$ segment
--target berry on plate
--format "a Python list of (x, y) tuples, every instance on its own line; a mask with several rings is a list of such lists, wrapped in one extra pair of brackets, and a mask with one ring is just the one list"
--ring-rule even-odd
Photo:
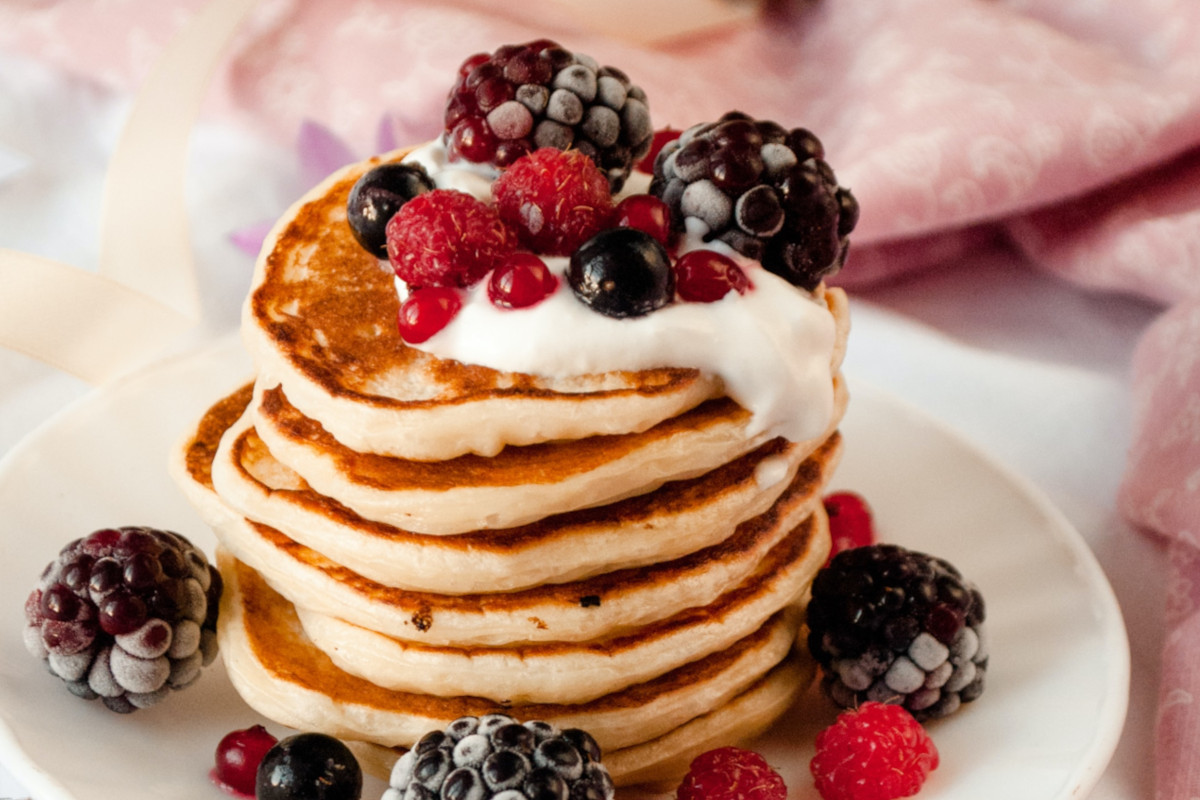
[(209, 775), (218, 787), (235, 796), (253, 798), (258, 767), (264, 756), (277, 743), (277, 739), (260, 724), (246, 729), (234, 731), (224, 736), (218, 744), (215, 753), (215, 765)]
[(199, 549), (178, 533), (138, 526), (103, 529), (67, 544), (47, 567), (26, 602), (24, 640), (29, 652), (45, 660), (52, 674), (63, 680), (72, 694), (88, 700), (100, 698), (107, 708), (123, 714), (158, 703), (171, 691), (191, 685), (217, 654), (216, 620), (222, 587), (220, 575)]
[(758, 752), (731, 746), (727, 746), (704, 752), (693, 760), (676, 793), (676, 800), (786, 800), (788, 794), (786, 786), (782, 778)]
[(609, 224), (613, 211), (611, 192), (604, 176), (591, 160), (577, 150), (565, 151), (546, 147), (516, 161), (493, 183), (493, 195), (499, 215), (518, 235), (522, 244), (539, 253), (554, 255), (568, 255)]
[(608, 771), (600, 761), (600, 748), (589, 734), (579, 729), (562, 730), (541, 720), (521, 723), (506, 714), (492, 714), (459, 718), (442, 730), (430, 731), (394, 764), (383, 800), (402, 800), (406, 798), (461, 798), (465, 800), (542, 800), (546, 798), (576, 798), (580, 800), (613, 800), (614, 786)]
[(980, 591), (946, 560), (891, 544), (877, 544), (845, 550), (819, 571), (812, 585), (812, 597), (807, 610), (809, 650), (823, 670), (822, 688), (836, 704), (850, 708), (867, 701), (901, 704), (920, 720), (948, 715), (982, 694), (988, 657), (984, 632), (985, 605)]
[(569, 52), (553, 41), (545, 39), (501, 47), (492, 53), (475, 54), (464, 61), (447, 101), (444, 129), (452, 158), (507, 167), (521, 157), (542, 148), (578, 151), (593, 161), (614, 191), (621, 189), (633, 166), (649, 150), (654, 136), (645, 94), (619, 69), (601, 65), (586, 55)]
[(842, 267), (848, 247), (848, 237), (858, 220), (858, 205), (850, 191), (839, 186), (833, 171), (824, 159), (823, 145), (812, 133), (802, 128), (788, 130), (768, 120), (757, 120), (737, 111), (727, 113), (716, 121), (693, 126), (664, 144), (655, 160), (651, 191), (670, 206), (673, 223), (681, 230), (687, 218), (696, 218), (707, 228), (706, 239), (718, 239), (797, 286), (810, 290)]
[(442, 287), (466, 287), (477, 283), (514, 249), (515, 239), (494, 208), (466, 193), (448, 189), (436, 189), (421, 194), (404, 204), (386, 225), (387, 254), (395, 273), (412, 288), (431, 286)]
[(823, 503), (829, 522), (832, 544), (831, 550), (826, 565), (839, 553), (850, 548), (865, 546), (875, 543), (875, 536), (872, 513), (870, 508), (862, 496), (853, 492), (844, 491), (831, 493), (824, 497)]
[(361, 767), (349, 748), (336, 738), (320, 733), (300, 733), (282, 739), (263, 756), (256, 773), (255, 800), (360, 800), (363, 780)]
[(912, 796), (920, 790), (931, 771), (937, 768), (939, 760), (937, 749), (921, 725), (905, 710), (899, 706), (868, 702), (856, 709), (842, 712), (834, 723), (817, 735), (815, 755), (809, 764), (816, 786), (823, 800), (890, 800)]

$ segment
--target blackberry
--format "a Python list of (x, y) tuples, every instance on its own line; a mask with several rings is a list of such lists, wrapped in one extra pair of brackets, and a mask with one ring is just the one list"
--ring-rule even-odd
[(447, 101), (444, 126), (451, 158), (506, 167), (522, 156), (542, 147), (579, 150), (592, 159), (607, 177), (614, 193), (621, 189), (634, 164), (649, 151), (653, 137), (646, 96), (620, 69), (600, 65), (587, 55), (571, 53), (552, 40), (543, 39), (527, 43), (503, 46), (491, 54), (481, 53), (464, 60)]
[(216, 656), (216, 621), (222, 585), (219, 573), (187, 539), (173, 532), (132, 526), (103, 529), (69, 543), (45, 569), (25, 605), (25, 645), (32, 654), (45, 660), (50, 671), (65, 682), (72, 693), (86, 699), (100, 699), (110, 709), (123, 714), (154, 704), (173, 690), (188, 687)]
[(614, 786), (608, 772), (600, 761), (600, 750), (592, 736), (579, 729), (562, 730), (541, 720), (521, 723), (506, 714), (492, 714), (481, 717), (460, 717), (443, 730), (430, 731), (394, 764), (383, 800), (402, 800), (406, 798), (439, 798), (455, 800), (613, 800)]
[(901, 704), (919, 720), (944, 716), (957, 710), (961, 703), (976, 699), (983, 690), (988, 658), (983, 629), (985, 605), (979, 590), (946, 560), (890, 544), (876, 544), (843, 551), (816, 575), (808, 608), (808, 648), (822, 668), (824, 692), (840, 706), (855, 707), (869, 701)]
[(677, 230), (683, 230), (689, 217), (704, 223), (706, 241), (719, 240), (794, 284), (810, 291), (842, 266), (859, 213), (857, 202), (849, 190), (838, 186), (834, 172), (823, 159), (824, 149), (818, 138), (802, 127), (788, 130), (772, 121), (758, 120), (733, 110), (714, 122), (695, 125), (664, 145), (655, 160), (651, 192), (666, 202)]

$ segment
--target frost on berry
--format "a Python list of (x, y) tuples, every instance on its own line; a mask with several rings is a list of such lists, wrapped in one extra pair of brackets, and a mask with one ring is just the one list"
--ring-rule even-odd
[(782, 778), (758, 752), (731, 746), (726, 746), (702, 753), (693, 760), (677, 791), (676, 800), (787, 800), (787, 788)]
[(62, 679), (71, 693), (87, 700), (101, 698), (108, 708), (124, 714), (156, 703), (173, 690), (182, 688), (198, 678), (201, 667), (215, 659), (217, 606), (222, 589), (220, 577), (201, 552), (183, 537), (168, 531), (134, 526), (101, 530), (66, 545), (44, 571), (26, 603), (24, 641), (28, 651), (45, 662), (51, 673)]
[(482, 279), (513, 249), (514, 243), (511, 233), (494, 208), (466, 193), (448, 189), (437, 189), (421, 194), (405, 203), (388, 223), (386, 229), (388, 258), (397, 275), (411, 287), (468, 287)]
[(653, 132), (645, 93), (620, 69), (600, 65), (587, 55), (572, 53), (551, 40), (543, 39), (521, 44), (504, 45), (492, 53), (475, 54), (463, 62), (446, 104), (444, 130), (451, 159), (490, 164), (503, 170), (528, 153), (544, 148), (571, 149), (585, 155), (597, 166), (614, 192), (621, 188), (635, 163), (646, 155), (652, 144)]
[(609, 224), (613, 211), (613, 203), (607, 180), (591, 160), (580, 152), (543, 148), (516, 161), (493, 184), (493, 194), (500, 217), (516, 231), (522, 244), (539, 254), (568, 255)]
[(889, 800), (912, 796), (920, 790), (931, 771), (938, 767), (939, 757), (936, 747), (921, 725), (902, 707), (867, 701), (858, 709), (842, 712), (833, 724), (817, 735), (815, 755), (809, 764), (816, 786), (823, 800)]
[(839, 186), (832, 168), (824, 160), (824, 147), (812, 133), (802, 128), (787, 130), (773, 121), (754, 119), (735, 110), (712, 122), (695, 125), (670, 140), (665, 137), (654, 161), (650, 191), (669, 205), (675, 225), (682, 230), (688, 217), (705, 226), (705, 239), (721, 241), (799, 287), (810, 290), (843, 266), (849, 244), (848, 237), (857, 223), (859, 208), (850, 190)]

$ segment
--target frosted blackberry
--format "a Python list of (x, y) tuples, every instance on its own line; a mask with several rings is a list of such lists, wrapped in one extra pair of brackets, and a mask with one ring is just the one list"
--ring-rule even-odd
[(842, 266), (860, 210), (850, 190), (838, 186), (834, 172), (824, 160), (823, 144), (810, 132), (802, 128), (787, 130), (773, 121), (755, 119), (734, 110), (714, 122), (695, 125), (663, 146), (656, 158), (650, 191), (668, 204), (675, 227), (683, 231), (690, 217), (703, 223), (705, 241), (719, 240), (796, 285), (811, 290)]
[(854, 707), (868, 701), (902, 704), (919, 720), (945, 716), (982, 694), (988, 657), (983, 628), (986, 606), (978, 589), (945, 560), (890, 544), (878, 544), (842, 551), (816, 576), (808, 609), (809, 649), (822, 668), (824, 690), (835, 702), (844, 707)]
[(543, 147), (580, 150), (593, 160), (606, 175), (614, 192), (622, 187), (634, 164), (649, 151), (653, 137), (646, 96), (620, 69), (600, 65), (588, 56), (569, 52), (555, 42), (546, 39), (501, 47), (491, 54), (483, 53), (470, 57), (462, 64), (447, 103), (443, 126), (452, 158), (505, 167), (524, 155)]
[(429, 732), (394, 764), (383, 800), (402, 800), (406, 798), (439, 798), (453, 800), (612, 800), (615, 791), (610, 775), (600, 761), (600, 750), (592, 736), (579, 729), (562, 730), (541, 720), (521, 723), (506, 714), (492, 714), (481, 717), (462, 717), (443, 730)]
[(69, 543), (45, 569), (25, 605), (25, 645), (32, 654), (45, 660), (50, 671), (65, 682), (70, 692), (86, 699), (100, 698), (109, 709), (125, 714), (156, 703), (171, 691), (189, 686), (216, 656), (216, 621), (222, 584), (219, 574), (187, 539), (172, 532), (142, 527), (106, 528)]

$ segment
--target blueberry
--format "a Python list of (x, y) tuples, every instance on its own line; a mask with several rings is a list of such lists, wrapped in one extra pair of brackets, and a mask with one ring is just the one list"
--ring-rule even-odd
[(359, 244), (378, 258), (387, 258), (385, 226), (403, 204), (417, 195), (435, 188), (433, 182), (422, 167), (416, 164), (388, 163), (377, 166), (365, 173), (352, 188), (347, 203), (348, 222)]
[(627, 228), (614, 228), (603, 231), (590, 239), (572, 254), (567, 274), (568, 281), (578, 298), (595, 311), (610, 317), (621, 318), (644, 315), (667, 305), (673, 298), (674, 278), (667, 252), (653, 236), (637, 229)]
[(267, 752), (259, 766), (256, 775), (255, 800), (360, 800), (362, 788), (362, 774), (360, 766), (351, 752), (342, 742), (328, 735), (316, 733), (301, 733), (283, 739)]

